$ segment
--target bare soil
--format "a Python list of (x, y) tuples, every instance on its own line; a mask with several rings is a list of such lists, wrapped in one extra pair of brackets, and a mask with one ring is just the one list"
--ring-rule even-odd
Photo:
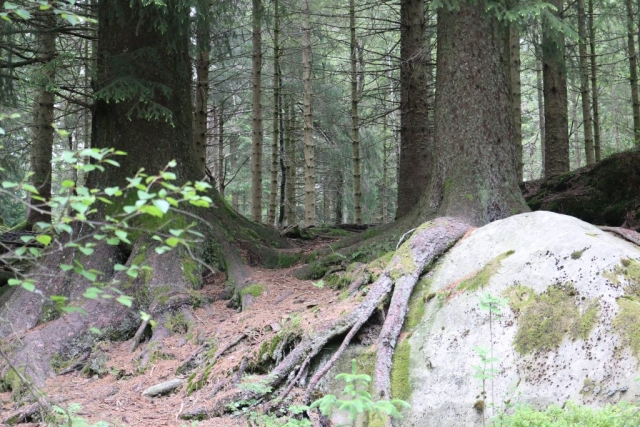
[[(44, 390), (52, 404), (67, 408), (71, 403), (81, 405), (81, 409), (75, 415), (85, 418), (88, 422), (106, 421), (118, 426), (190, 426), (192, 422), (179, 419), (180, 414), (197, 407), (210, 407), (213, 400), (210, 396), (212, 386), (222, 380), (234, 378), (242, 357), (255, 358), (263, 342), (269, 342), (281, 328), (294, 324), (302, 332), (327, 324), (353, 308), (357, 303), (356, 298), (340, 299), (341, 292), (326, 287), (314, 286), (312, 281), (299, 280), (292, 275), (297, 266), (286, 269), (272, 270), (253, 268), (250, 281), (264, 286), (264, 291), (244, 313), (227, 307), (228, 301), (218, 300), (193, 311), (195, 321), (188, 333), (176, 334), (164, 340), (164, 356), (150, 363), (146, 369), (140, 369), (137, 356), (145, 349), (144, 342), (134, 353), (130, 352), (131, 342), (102, 343), (101, 348), (108, 357), (106, 374), (87, 377), (78, 371), (48, 380)], [(178, 392), (166, 396), (150, 398), (142, 394), (148, 387), (176, 378), (176, 371), (203, 343), (215, 341), (221, 349), (240, 334), (247, 336), (221, 355), (211, 370), (207, 383), (202, 389), (187, 395), (186, 390), (187, 378), (182, 377), (185, 383)], [(214, 299), (224, 291), (224, 277), (207, 277), (201, 293)], [(197, 426), (246, 426), (248, 422), (240, 417), (229, 416), (200, 421)], [(335, 240), (328, 237), (319, 237), (312, 241), (294, 241), (298, 248), (290, 251), (309, 253)], [(0, 393), (0, 412), (5, 413), (16, 409), (8, 393)], [(201, 373), (203, 367), (197, 367), (193, 372)], [(25, 426), (44, 424), (21, 424)]]

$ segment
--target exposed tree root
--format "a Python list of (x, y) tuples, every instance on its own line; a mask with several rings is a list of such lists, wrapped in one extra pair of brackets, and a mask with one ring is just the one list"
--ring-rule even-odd
[(598, 227), (603, 230), (614, 234), (640, 247), (640, 233), (630, 229), (619, 227), (600, 226), (602, 227)]
[[(385, 383), (385, 370), (388, 378), (392, 353), (407, 310), (406, 306), (413, 287), (425, 268), (457, 241), (471, 227), (459, 220), (452, 218), (438, 218), (419, 227), (408, 241), (399, 248), (376, 282), (371, 285), (368, 292), (359, 306), (349, 313), (312, 335), (306, 336), (283, 361), (274, 368), (268, 376), (264, 384), (266, 389), (274, 390), (289, 378), (284, 390), (277, 398), (284, 399), (306, 370), (312, 358), (316, 356), (331, 339), (347, 333), (341, 346), (331, 359), (314, 376), (308, 385), (306, 396), (308, 400), (312, 390), (340, 356), (355, 334), (387, 297), (396, 283), (398, 295), (393, 300), (393, 311), (387, 317), (381, 338), (381, 346), (386, 348), (377, 362), (381, 387), (389, 388)], [(261, 401), (265, 395), (254, 392), (241, 391), (225, 397), (214, 405), (212, 412), (216, 414), (222, 413), (227, 404), (236, 401)]]

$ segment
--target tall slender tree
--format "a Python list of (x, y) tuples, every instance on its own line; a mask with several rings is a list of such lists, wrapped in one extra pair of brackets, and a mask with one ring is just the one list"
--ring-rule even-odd
[(577, 0), (578, 16), (579, 53), (581, 92), (583, 127), (585, 145), (584, 146), (587, 165), (591, 165), (595, 163), (595, 152), (593, 140), (593, 128), (591, 114), (591, 108), (589, 84), (589, 68), (587, 54), (587, 33), (586, 26), (587, 16), (586, 14), (584, 0)]
[(304, 172), (305, 182), (304, 186), (305, 192), (305, 226), (310, 226), (315, 225), (316, 220), (315, 203), (315, 146), (313, 135), (312, 98), (311, 69), (312, 62), (311, 29), (310, 23), (311, 17), (311, 13), (308, 0), (302, 0), (302, 69), (303, 95), (304, 143)]
[(635, 33), (635, 25), (632, 0), (626, 0), (625, 2), (627, 15), (627, 40), (630, 74), (630, 81), (632, 101), (633, 120), (634, 132), (634, 141), (636, 146), (640, 146), (640, 101), (638, 87), (638, 74), (637, 65), (638, 67), (636, 52), (634, 37)]
[(251, 188), (252, 202), (251, 216), (254, 221), (258, 222), (262, 222), (262, 165), (263, 143), (262, 102), (262, 9), (262, 0), (252, 0), (252, 108), (252, 184)]
[[(570, 167), (569, 156), (568, 113), (567, 82), (567, 72), (564, 54), (565, 48), (564, 34), (553, 26), (549, 17), (544, 17), (542, 27), (543, 80), (544, 90), (545, 134), (544, 167), (545, 175), (550, 176), (569, 171)], [(554, 0), (550, 3), (557, 9), (552, 13), (559, 19), (563, 18), (563, 0)]]
[(358, 110), (359, 89), (358, 86), (359, 81), (358, 64), (358, 48), (356, 36), (355, 0), (349, 0), (349, 6), (350, 28), (350, 55), (351, 71), (350, 75), (351, 83), (351, 129), (353, 160), (354, 204), (354, 218), (356, 224), (362, 224), (362, 201), (361, 178), (360, 128)]
[(43, 199), (51, 199), (51, 188), (52, 170), (51, 165), (54, 134), (54, 130), (52, 126), (54, 117), (54, 99), (55, 71), (52, 65), (56, 52), (56, 43), (55, 16), (51, 10), (39, 12), (36, 16), (40, 24), (36, 32), (36, 58), (41, 64), (36, 81), (38, 85), (34, 102), (33, 139), (31, 149), (31, 169), (33, 173), (32, 180), (33, 184), (38, 190), (40, 196), (34, 196), (31, 200), (32, 206), (27, 209), (27, 223), (30, 228), (38, 222), (51, 223), (50, 208), (39, 201)]

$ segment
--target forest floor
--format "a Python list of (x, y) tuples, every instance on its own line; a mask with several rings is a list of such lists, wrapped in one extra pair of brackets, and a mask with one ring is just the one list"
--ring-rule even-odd
[[(178, 418), (183, 413), (197, 407), (210, 408), (212, 386), (220, 381), (237, 378), (236, 371), (243, 357), (255, 358), (263, 344), (271, 342), (279, 330), (289, 327), (301, 333), (331, 322), (358, 304), (357, 297), (342, 299), (340, 292), (318, 283), (296, 279), (292, 273), (298, 267), (294, 266), (286, 269), (269, 270), (253, 266), (250, 282), (264, 285), (264, 290), (252, 306), (243, 312), (227, 307), (228, 301), (218, 298), (224, 291), (224, 277), (208, 277), (201, 292), (204, 296), (215, 301), (194, 310), (195, 324), (191, 325), (188, 333), (176, 334), (165, 340), (162, 356), (143, 369), (138, 366), (139, 354), (145, 347), (143, 342), (134, 353), (130, 352), (131, 342), (101, 343), (100, 348), (108, 358), (102, 375), (86, 376), (77, 371), (48, 380), (44, 390), (50, 402), (62, 408), (77, 407), (74, 416), (84, 418), (90, 425), (99, 421), (106, 421), (115, 426), (189, 426), (197, 424)], [(184, 384), (178, 392), (165, 396), (149, 398), (142, 394), (148, 387), (177, 378), (176, 370), (205, 343), (215, 342), (220, 350), (240, 336), (244, 335), (243, 339), (223, 353), (216, 361), (203, 388), (188, 395), (186, 391), (187, 375), (183, 375)], [(307, 254), (338, 239), (320, 235), (309, 241), (291, 240), (295, 248), (286, 251)], [(240, 417), (229, 416), (224, 418), (212, 418), (198, 422), (197, 426), (247, 426), (247, 420)], [(6, 413), (15, 409), (8, 393), (0, 393), (0, 413)], [(191, 372), (201, 373), (204, 367), (200, 366)], [(25, 427), (44, 424), (20, 424)]]

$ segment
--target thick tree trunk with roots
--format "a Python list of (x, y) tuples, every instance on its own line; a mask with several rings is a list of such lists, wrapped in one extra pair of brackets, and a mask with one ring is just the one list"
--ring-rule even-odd
[[(38, 292), (28, 292), (21, 288), (13, 289), (0, 310), (0, 338), (16, 341), (9, 356), (13, 366), (38, 385), (52, 374), (51, 359), (71, 360), (91, 350), (96, 338), (88, 329), (96, 328), (103, 332), (99, 339), (125, 340), (133, 337), (140, 324), (139, 310), (147, 311), (157, 322), (152, 339), (154, 351), (159, 351), (162, 339), (171, 333), (164, 324), (168, 316), (181, 312), (188, 318), (193, 291), (200, 286), (202, 269), (193, 260), (188, 250), (179, 248), (161, 255), (155, 252), (158, 242), (142, 235), (128, 248), (98, 242), (91, 257), (84, 257), (75, 247), (61, 250), (46, 258), (30, 275), (36, 280)], [(188, 53), (189, 8), (177, 0), (169, 0), (163, 8), (120, 0), (104, 0), (99, 5), (99, 40), (96, 108), (94, 112), (92, 141), (97, 148), (112, 147), (129, 153), (121, 159), (119, 168), (108, 167), (104, 173), (96, 173), (89, 177), (89, 188), (127, 185), (126, 177), (133, 177), (140, 167), (152, 174), (162, 169), (174, 158), (178, 166), (172, 170), (180, 183), (200, 179), (201, 168), (193, 144), (190, 82), (191, 70)], [(269, 233), (268, 241), (280, 240), (276, 234), (238, 216), (226, 207), (214, 191), (214, 207), (196, 212), (210, 227), (199, 226), (210, 240), (193, 249), (193, 254), (204, 259), (208, 248), (224, 254), (230, 283), (240, 289), (245, 279), (242, 260), (227, 236), (232, 236), (259, 257), (266, 251), (252, 235)], [(98, 280), (133, 297), (133, 307), (127, 307), (110, 300), (87, 300), (82, 295), (93, 283), (72, 272), (62, 272), (60, 264), (73, 265), (76, 261), (101, 273)], [(69, 314), (53, 320), (56, 306), (48, 299), (52, 294), (67, 297), (72, 304), (83, 308), (89, 315)], [(152, 269), (134, 279), (114, 269), (115, 263), (145, 265)], [(143, 93), (128, 94), (125, 101), (112, 91), (134, 84), (149, 89)], [(171, 213), (160, 222), (169, 221), (170, 228), (181, 228), (174, 223), (186, 223), (179, 213)], [(74, 230), (73, 239), (80, 239), (92, 232), (90, 225), (80, 224)], [(161, 31), (154, 23), (155, 19), (167, 21), (166, 31)], [(93, 219), (98, 221), (104, 217), (107, 209), (101, 208)], [(152, 227), (140, 216), (138, 227)], [(154, 120), (154, 111), (166, 115)], [(1, 366), (3, 375), (8, 372), (7, 366)], [(129, 203), (116, 200), (115, 205)]]

